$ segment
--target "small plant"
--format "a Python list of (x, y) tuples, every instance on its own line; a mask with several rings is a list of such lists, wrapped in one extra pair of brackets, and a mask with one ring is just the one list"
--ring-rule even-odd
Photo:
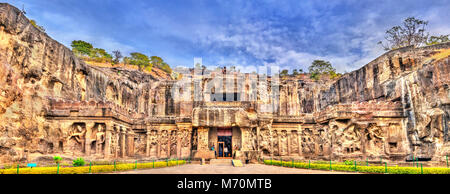
[(83, 158), (78, 158), (74, 160), (73, 161), (73, 165), (74, 167), (83, 166), (85, 165), (85, 162)]
[(63, 159), (59, 156), (54, 156), (53, 158), (56, 164), (59, 164), (62, 160)]
[(354, 161), (352, 160), (345, 160), (344, 163), (346, 165), (353, 165), (354, 163)]

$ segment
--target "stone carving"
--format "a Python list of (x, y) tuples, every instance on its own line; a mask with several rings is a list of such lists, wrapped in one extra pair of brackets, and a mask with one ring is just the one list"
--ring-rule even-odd
[[(233, 133), (233, 144), (239, 146), (248, 156), (257, 153), (281, 155), (302, 153), (300, 157), (323, 158), (330, 154), (332, 158), (344, 159), (348, 158), (381, 157), (390, 160), (404, 161), (415, 157), (439, 162), (450, 153), (449, 125), (450, 121), (449, 80), (450, 75), (448, 55), (450, 43), (444, 43), (427, 47), (398, 49), (382, 55), (370, 63), (335, 80), (312, 81), (307, 74), (278, 78), (221, 69), (217, 72), (206, 69), (187, 69), (181, 80), (173, 80), (171, 76), (155, 67), (151, 75), (121, 67), (120, 75), (117, 68), (98, 68), (84, 62), (62, 45), (41, 32), (24, 26), (31, 26), (28, 19), (16, 8), (8, 4), (0, 4), (0, 31), (2, 40), (0, 48), (0, 163), (11, 163), (51, 156), (58, 152), (67, 157), (102, 157), (104, 152), (110, 150), (110, 155), (116, 157), (133, 157), (133, 152), (142, 154), (146, 140), (140, 134), (144, 125), (155, 127), (149, 138), (150, 157), (168, 157), (167, 153), (188, 156), (192, 150), (209, 150), (208, 143), (217, 143), (213, 136), (208, 140), (208, 130), (213, 127), (232, 127), (243, 132)], [(215, 94), (231, 96), (233, 100), (220, 102), (220, 98), (213, 102), (203, 95), (211, 88), (206, 86), (212, 80), (223, 80), (215, 86)], [(169, 92), (178, 81), (189, 87), (183, 87), (183, 99)], [(187, 124), (187, 131), (177, 131), (169, 134), (167, 129), (175, 129), (180, 123)], [(267, 123), (280, 126), (293, 125), (288, 128), (280, 127), (273, 131)], [(111, 131), (105, 132), (107, 122), (116, 127)], [(118, 126), (127, 127), (127, 135), (121, 134)], [(234, 84), (227, 88), (221, 82)], [(38, 41), (23, 37), (38, 37)], [(260, 128), (260, 134), (256, 133), (255, 128)]]
[(163, 130), (161, 133), (160, 142), (160, 156), (163, 157), (169, 157), (168, 154), (169, 149), (168, 144), (168, 132), (167, 130)]
[(288, 155), (288, 139), (287, 141), (288, 136), (287, 135), (287, 131), (283, 130), (281, 133), (280, 140), (280, 146), (281, 150), (280, 151), (280, 155)]
[(302, 132), (302, 153), (305, 155), (309, 155), (314, 154), (316, 150), (315, 149), (315, 140), (313, 134), (313, 133), (309, 128), (305, 128)]
[(177, 132), (176, 130), (172, 130), (170, 136), (170, 142), (171, 140), (170, 149), (170, 155), (176, 157), (177, 155), (177, 143), (178, 145), (177, 138)]
[(279, 146), (278, 137), (278, 132), (275, 130), (273, 130), (272, 133), (273, 150), (273, 154), (277, 156), (278, 154), (279, 156), (279, 148), (278, 144)]
[(349, 154), (358, 153), (361, 151), (360, 142), (361, 135), (360, 137), (360, 128), (357, 127), (357, 125), (353, 124), (345, 129), (344, 130), (342, 140), (343, 140), (343, 144), (342, 147), (344, 151), (344, 153)]
[(291, 140), (290, 138), (291, 146), (291, 154), (298, 154), (299, 152), (298, 136), (298, 135), (297, 131), (293, 131), (291, 134)]
[(264, 155), (270, 155), (272, 153), (271, 144), (271, 138), (270, 131), (267, 129), (264, 129), (260, 130), (259, 150), (261, 150), (262, 151)]
[(145, 155), (146, 149), (146, 134), (137, 134), (135, 139), (134, 142), (135, 154), (141, 155)]
[(94, 139), (93, 142), (95, 142), (95, 146), (93, 147), (91, 147), (91, 149), (95, 149), (95, 154), (99, 154), (103, 155), (104, 151), (105, 141), (106, 140), (105, 133), (105, 128), (104, 124), (98, 124), (97, 126), (97, 130), (91, 134), (96, 136), (90, 139)]
[(76, 123), (78, 124), (74, 124), (72, 129), (67, 139), (67, 144), (70, 150), (72, 151), (85, 152), (85, 142), (86, 128), (85, 124), (80, 124)]
[(157, 130), (151, 130), (150, 137), (150, 141), (149, 139), (150, 145), (150, 156), (157, 156), (157, 151), (159, 141), (158, 143), (158, 137)]
[(369, 124), (369, 127), (365, 129), (365, 148), (366, 154), (367, 156), (378, 157), (384, 154), (385, 153), (384, 144), (384, 136), (381, 127), (376, 126), (376, 124), (372, 123), (373, 124)]

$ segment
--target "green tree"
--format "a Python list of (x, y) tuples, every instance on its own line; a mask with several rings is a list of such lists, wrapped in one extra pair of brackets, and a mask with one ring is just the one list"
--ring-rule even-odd
[(294, 69), (293, 71), (293, 75), (296, 76), (299, 74), (297, 70), (298, 69)]
[(91, 55), (91, 51), (93, 48), (92, 44), (89, 43), (81, 40), (75, 40), (71, 42), (72, 51), (76, 54), (82, 56), (89, 56)]
[(169, 66), (166, 62), (164, 62), (162, 58), (157, 56), (151, 56), (151, 62), (154, 67), (157, 67), (170, 74), (172, 73), (172, 69), (170, 68), (170, 64)]
[(321, 75), (327, 74), (331, 76), (333, 79), (336, 75), (337, 76), (335, 68), (334, 69), (330, 62), (321, 60), (314, 60), (309, 68), (310, 78), (315, 80), (319, 80)]
[(288, 74), (288, 70), (287, 69), (283, 69), (280, 74), (281, 77), (287, 76)]
[(426, 42), (429, 34), (425, 33), (425, 28), (429, 21), (424, 21), (413, 17), (409, 17), (403, 21), (402, 26), (395, 26), (390, 29), (386, 31), (385, 39), (388, 42), (384, 45), (382, 41), (378, 42), (385, 50), (390, 50), (408, 46), (419, 46)]
[(450, 41), (449, 39), (450, 33), (449, 35), (433, 36), (430, 37), (426, 43), (428, 45), (432, 45), (441, 43), (448, 42)]
[(91, 52), (89, 56), (92, 60), (99, 62), (111, 62), (112, 60), (112, 56), (103, 49), (99, 48), (94, 48), (90, 50), (92, 51)]
[(128, 58), (129, 62), (129, 64), (138, 66), (139, 68), (139, 70), (144, 70), (142, 69), (147, 68), (147, 70), (151, 71), (152, 65), (150, 62), (150, 59), (144, 54), (136, 52), (134, 52), (130, 54), (131, 56), (132, 57)]

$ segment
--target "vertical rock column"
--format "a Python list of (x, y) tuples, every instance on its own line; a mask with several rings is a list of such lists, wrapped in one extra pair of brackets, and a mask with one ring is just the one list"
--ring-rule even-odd
[(276, 131), (277, 135), (277, 140), (275, 141), (278, 141), (278, 153), (281, 157), (282, 148), (281, 141), (280, 135), (281, 137), (281, 131), (276, 130), (278, 131)]
[(150, 155), (150, 138), (151, 132), (150, 127), (151, 126), (147, 125), (146, 130), (146, 155), (145, 153), (146, 157), (149, 157)]
[(157, 133), (158, 142), (157, 147), (157, 157), (160, 158), (161, 156), (161, 130), (158, 130)]
[(177, 130), (177, 136), (176, 141), (177, 139), (177, 144), (176, 144), (177, 146), (176, 151), (177, 149), (176, 154), (177, 152), (177, 158), (178, 158), (182, 157), (181, 152), (182, 147), (181, 144), (181, 134), (180, 130)]
[(108, 159), (109, 157), (110, 159), (111, 149), (111, 143), (112, 129), (113, 131), (112, 124), (109, 122), (106, 123), (105, 136), (105, 141), (104, 158)]
[(291, 155), (291, 143), (292, 145), (291, 140), (291, 134), (292, 136), (291, 131), (287, 131), (287, 154), (288, 156)]
[(119, 128), (121, 129), (120, 132), (120, 151), (121, 149), (120, 156), (121, 158), (125, 158), (126, 154), (126, 128), (122, 126)]

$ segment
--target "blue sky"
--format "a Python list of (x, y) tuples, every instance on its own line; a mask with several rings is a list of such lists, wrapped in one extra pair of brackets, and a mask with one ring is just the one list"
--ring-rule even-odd
[(385, 52), (376, 42), (384, 39), (385, 31), (395, 25), (399, 25), (406, 18), (410, 16), (429, 21), (427, 28), (431, 35), (450, 34), (450, 0), (430, 1), (384, 1), (380, 0), (372, 1), (351, 0), (347, 1), (302, 1), (298, 0), (288, 1), (256, 1), (244, 0), (240, 1), (188, 0), (136, 0), (130, 1), (108, 0), (6, 0), (6, 2), (20, 8), (24, 5), (28, 17), (37, 21), (51, 37), (69, 47), (72, 40), (84, 40), (90, 42), (96, 47), (103, 48), (110, 52), (117, 49), (126, 54), (137, 51), (151, 56), (156, 55), (161, 57), (173, 67), (180, 66), (193, 67), (194, 58), (201, 57), (204, 65), (213, 66), (233, 65), (245, 72), (251, 72), (255, 66), (279, 66), (290, 70), (300, 68), (306, 71), (311, 62), (316, 59), (329, 60), (339, 72), (349, 72), (359, 68)]

